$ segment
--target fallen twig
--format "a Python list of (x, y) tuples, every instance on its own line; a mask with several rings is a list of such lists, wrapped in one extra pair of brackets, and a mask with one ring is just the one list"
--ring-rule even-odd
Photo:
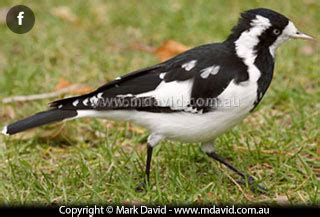
[(53, 92), (39, 94), (23, 96), (16, 96), (4, 98), (2, 99), (2, 103), (6, 104), (10, 103), (19, 102), (31, 101), (52, 98), (59, 96), (62, 94), (77, 90), (77, 89), (82, 88), (85, 86), (81, 84), (75, 84), (70, 86), (69, 86)]

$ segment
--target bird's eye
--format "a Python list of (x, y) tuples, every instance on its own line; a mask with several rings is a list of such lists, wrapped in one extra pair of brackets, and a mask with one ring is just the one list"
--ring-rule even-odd
[(280, 34), (280, 30), (278, 29), (274, 29), (273, 32), (274, 35), (279, 35)]

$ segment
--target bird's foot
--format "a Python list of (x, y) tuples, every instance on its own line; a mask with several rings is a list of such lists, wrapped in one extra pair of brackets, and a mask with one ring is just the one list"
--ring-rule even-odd
[(148, 191), (147, 190), (147, 185), (145, 181), (140, 182), (135, 188), (135, 191), (140, 193)]
[(244, 185), (249, 186), (250, 190), (254, 193), (261, 193), (266, 194), (268, 191), (265, 187), (257, 183), (253, 177), (249, 176), (246, 177), (238, 180), (237, 179), (237, 183)]

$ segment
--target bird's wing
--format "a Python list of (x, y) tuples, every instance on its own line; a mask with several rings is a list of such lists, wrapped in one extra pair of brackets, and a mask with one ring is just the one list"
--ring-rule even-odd
[(160, 64), (154, 66), (130, 73), (111, 82), (99, 88), (95, 91), (89, 94), (56, 101), (50, 104), (53, 107), (64, 109), (89, 109), (100, 110), (133, 109), (141, 111), (158, 112), (175, 112), (179, 111), (192, 112), (206, 112), (213, 109), (212, 105), (203, 102), (208, 99), (212, 99), (219, 96), (233, 79), (240, 81), (247, 79), (246, 69), (243, 65), (241, 61), (237, 62), (230, 53), (229, 48), (223, 47), (219, 44), (210, 44), (201, 46), (188, 51)]

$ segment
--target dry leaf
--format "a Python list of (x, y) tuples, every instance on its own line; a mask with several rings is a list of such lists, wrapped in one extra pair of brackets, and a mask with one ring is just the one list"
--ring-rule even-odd
[(311, 5), (316, 4), (316, 0), (303, 0), (304, 4), (309, 5)]
[(128, 126), (128, 130), (135, 133), (140, 134), (140, 135), (145, 133), (145, 129), (132, 124), (129, 124)]
[(16, 115), (15, 111), (12, 106), (6, 106), (5, 108), (4, 106), (5, 116), (6, 116), (10, 118), (11, 119), (15, 119)]
[(275, 199), (276, 203), (279, 205), (284, 206), (289, 205), (289, 201), (287, 196), (285, 195), (278, 195)]
[(300, 48), (300, 53), (306, 56), (310, 56), (314, 54), (315, 52), (315, 47), (310, 45), (306, 45)]
[(55, 87), (55, 90), (60, 90), (67, 87), (73, 85), (71, 83), (63, 78), (60, 78), (58, 83)]
[(69, 7), (65, 6), (58, 6), (60, 7), (56, 7), (52, 9), (51, 10), (51, 14), (65, 21), (72, 23), (77, 23), (78, 21), (78, 17), (73, 13)]
[(172, 57), (189, 49), (189, 48), (182, 44), (173, 40), (167, 40), (169, 41), (165, 41), (160, 47), (155, 50), (155, 55), (162, 61), (166, 60)]
[[(75, 94), (85, 94), (90, 92), (94, 89), (88, 86), (82, 86), (78, 88), (70, 91), (70, 93)], [(72, 83), (68, 81), (63, 78), (60, 78), (58, 83), (55, 87), (56, 92), (57, 91), (70, 86), (73, 85)]]
[(203, 203), (203, 197), (202, 199), (201, 195), (198, 195), (196, 199), (196, 203), (199, 204)]
[(76, 89), (70, 92), (73, 94), (85, 94), (93, 91), (94, 89), (88, 86), (83, 86), (83, 87)]
[(9, 10), (9, 8), (0, 8), (0, 24), (6, 24), (6, 16)]

